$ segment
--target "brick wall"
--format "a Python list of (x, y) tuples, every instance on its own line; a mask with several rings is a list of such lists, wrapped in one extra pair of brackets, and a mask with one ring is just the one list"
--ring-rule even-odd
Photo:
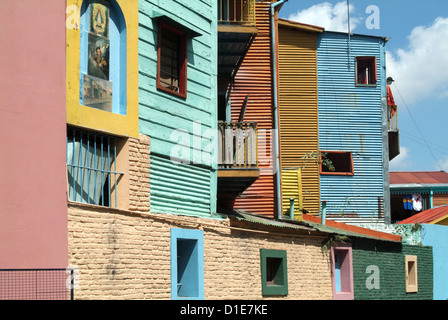
[[(379, 242), (363, 239), (365, 240), (356, 240), (353, 245), (353, 263), (354, 285), (354, 294), (355, 300), (393, 300), (432, 299), (433, 293), (432, 248), (428, 247), (405, 245), (398, 243)], [(405, 264), (405, 255), (416, 255), (418, 258), (418, 286), (419, 288), (417, 293), (406, 293)], [(372, 274), (367, 272), (368, 266), (377, 266), (379, 269), (379, 279), (380, 289), (370, 288), (365, 283)]]
[(96, 206), (70, 203), (68, 211), (69, 231), (69, 263), (79, 269), (79, 287), (75, 292), (75, 299), (170, 299), (170, 228), (192, 228), (204, 230), (204, 283), (205, 299), (264, 299), (261, 293), (260, 248), (287, 250), (289, 295), (278, 299), (331, 299), (331, 281), (328, 254), (321, 249), (322, 238), (313, 240), (296, 237), (268, 236), (266, 234), (229, 229), (227, 220), (198, 219), (181, 216), (143, 214), (120, 210), (113, 210)]
[(150, 170), (150, 138), (140, 133), (139, 139), (129, 138), (128, 142), (129, 162), (129, 210), (140, 212), (149, 212), (150, 208), (150, 200), (149, 202), (150, 192), (149, 178)]

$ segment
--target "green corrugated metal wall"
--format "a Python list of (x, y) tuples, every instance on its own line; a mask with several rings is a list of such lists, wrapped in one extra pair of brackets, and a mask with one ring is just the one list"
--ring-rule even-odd
[[(204, 215), (216, 212), (217, 165), (214, 159), (215, 141), (214, 136), (217, 125), (217, 40), (217, 1), (213, 0), (166, 1), (143, 0), (139, 2), (139, 131), (151, 138), (151, 165), (150, 169), (151, 205), (151, 212), (160, 212)], [(164, 16), (200, 35), (194, 37), (190, 33), (187, 43), (187, 95), (185, 99), (157, 90), (157, 39), (158, 31), (157, 16)], [(185, 164), (177, 165), (171, 161), (172, 156), (180, 157)]]
[(151, 212), (158, 213), (170, 213), (192, 215), (209, 215), (211, 203), (211, 191), (209, 187), (211, 176), (210, 171), (206, 169), (187, 165), (174, 163), (170, 160), (162, 158), (158, 156), (151, 155), (150, 197)]

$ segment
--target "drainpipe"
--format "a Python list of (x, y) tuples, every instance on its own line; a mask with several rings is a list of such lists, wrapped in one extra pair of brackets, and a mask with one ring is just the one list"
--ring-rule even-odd
[(326, 209), (327, 201), (322, 201), (322, 205), (321, 220), (321, 224), (324, 225), (326, 224)]
[(432, 209), (434, 206), (433, 199), (434, 191), (431, 187), (430, 192), (430, 208)]
[(284, 4), (287, 0), (281, 0), (277, 2), (270, 5), (271, 15), (271, 45), (272, 55), (273, 77), (273, 97), (274, 129), (277, 129), (276, 140), (274, 144), (275, 146), (275, 161), (276, 177), (277, 209), (277, 213), (278, 219), (282, 219), (281, 193), (280, 170), (281, 170), (280, 166), (279, 141), (279, 134), (278, 111), (278, 105), (277, 96), (278, 98), (277, 85), (278, 80), (277, 77), (277, 67), (276, 44), (276, 35), (275, 12), (275, 8)]
[(295, 199), (294, 198), (290, 198), (290, 219), (293, 220), (294, 220), (294, 203)]

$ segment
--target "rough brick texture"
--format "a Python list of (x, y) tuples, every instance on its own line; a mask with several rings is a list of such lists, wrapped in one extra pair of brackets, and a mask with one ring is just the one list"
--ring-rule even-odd
[(128, 146), (129, 152), (129, 210), (140, 212), (149, 212), (150, 208), (150, 186), (149, 182), (150, 172), (150, 140), (147, 136), (140, 134), (139, 139), (129, 138)]
[(68, 212), (69, 228), (69, 263), (79, 269), (79, 288), (75, 292), (75, 299), (170, 299), (170, 228), (192, 228), (204, 230), (204, 283), (205, 299), (275, 299), (275, 297), (262, 297), (259, 248), (287, 250), (289, 295), (277, 299), (331, 299), (331, 280), (328, 253), (321, 250), (321, 238), (313, 240), (295, 237), (291, 238), (229, 229), (227, 220), (202, 219), (180, 216), (139, 214), (128, 211), (107, 209), (95, 206), (70, 203)]

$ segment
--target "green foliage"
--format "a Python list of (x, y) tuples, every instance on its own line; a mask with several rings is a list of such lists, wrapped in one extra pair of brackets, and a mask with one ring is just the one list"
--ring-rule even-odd
[(302, 170), (306, 168), (307, 167), (309, 162), (313, 162), (312, 163), (326, 166), (330, 171), (335, 171), (335, 168), (331, 160), (330, 161), (327, 157), (328, 154), (323, 152), (322, 153), (318, 151), (314, 151), (310, 153), (306, 153), (301, 159), (302, 159), (302, 167), (301, 165)]
[(338, 244), (343, 243), (348, 243), (350, 242), (350, 238), (344, 235), (335, 234), (330, 236), (325, 240), (322, 243), (322, 249), (323, 251), (327, 251), (332, 247), (336, 247)]

